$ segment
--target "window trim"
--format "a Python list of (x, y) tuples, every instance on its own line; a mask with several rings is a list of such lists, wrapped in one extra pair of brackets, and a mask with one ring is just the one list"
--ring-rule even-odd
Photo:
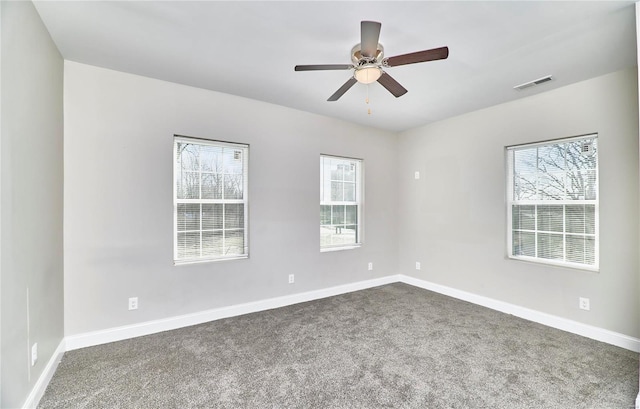
[[(505, 156), (506, 192), (505, 202), (506, 206), (506, 258), (512, 260), (588, 271), (599, 272), (600, 264), (600, 233), (599, 222), (600, 182), (599, 173), (600, 167), (599, 152), (596, 152), (595, 183), (596, 189), (596, 200), (520, 200), (516, 202), (513, 198), (514, 188), (513, 167), (510, 161), (513, 157), (511, 152), (521, 149), (538, 147), (589, 139), (599, 140), (598, 132), (586, 134), (563, 138), (556, 138), (543, 141), (506, 146), (504, 152)], [(594, 264), (590, 265), (568, 261), (563, 261), (523, 255), (513, 255), (513, 213), (512, 208), (514, 204), (535, 206), (542, 205), (594, 205), (594, 244), (595, 248), (594, 255)], [(563, 227), (563, 232), (550, 232), (563, 235), (563, 242), (568, 234)], [(567, 214), (563, 212), (563, 219)], [(539, 232), (536, 227), (535, 232)], [(566, 255), (566, 245), (564, 251)]]
[[(172, 199), (173, 203), (173, 262), (174, 266), (243, 259), (249, 258), (249, 179), (249, 154), (250, 146), (249, 144), (224, 141), (174, 134), (172, 140), (172, 167), (173, 195)], [(190, 143), (195, 144), (240, 149), (243, 151), (243, 199), (177, 199), (177, 169), (176, 146), (178, 142)], [(244, 254), (236, 254), (228, 256), (203, 256), (195, 258), (183, 259), (178, 259), (178, 230), (177, 207), (178, 203), (192, 203), (196, 204), (219, 203), (235, 203), (244, 204), (244, 225), (243, 229), (244, 239)]]
[[(335, 204), (337, 205), (344, 204), (351, 204), (355, 203), (357, 207), (357, 212), (356, 216), (357, 224), (356, 232), (357, 242), (353, 243), (322, 246), (322, 242), (320, 242), (320, 253), (356, 249), (362, 247), (364, 240), (364, 226), (363, 222), (364, 206), (364, 160), (359, 158), (320, 153), (320, 195), (319, 206)], [(323, 158), (332, 158), (341, 160), (354, 161), (357, 163), (355, 182), (355, 194), (356, 198), (355, 202), (347, 201), (336, 202), (332, 201), (327, 202), (323, 201), (324, 177), (322, 170), (322, 162)], [(318, 225), (322, 226), (322, 219)]]

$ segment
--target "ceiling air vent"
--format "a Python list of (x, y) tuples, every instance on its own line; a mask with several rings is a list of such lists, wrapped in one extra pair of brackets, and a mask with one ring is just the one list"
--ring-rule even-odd
[(554, 78), (550, 75), (531, 81), (515, 86), (514, 89), (518, 90), (522, 90), (542, 84), (552, 80)]

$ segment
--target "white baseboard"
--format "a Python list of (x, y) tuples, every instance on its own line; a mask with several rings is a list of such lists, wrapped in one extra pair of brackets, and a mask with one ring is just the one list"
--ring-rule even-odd
[(328, 297), (397, 282), (401, 282), (489, 308), (535, 322), (617, 346), (636, 352), (640, 352), (640, 339), (523, 307), (404, 275), (393, 275), (380, 278), (311, 291), (225, 307), (184, 315), (75, 335), (65, 337), (67, 351), (142, 336), (245, 314), (267, 310)]
[(635, 406), (636, 409), (640, 409), (640, 391), (639, 394), (638, 394), (636, 399)]
[(399, 275), (399, 281), (411, 285), (439, 293), (445, 295), (512, 315), (558, 329), (617, 346), (636, 352), (640, 352), (640, 339), (586, 324), (534, 310), (497, 300), (441, 285), (404, 275)]
[(47, 363), (42, 373), (34, 385), (23, 406), (24, 409), (36, 408), (55, 372), (61, 359), (66, 349), (65, 339), (63, 338)]
[(295, 304), (366, 289), (400, 281), (399, 276), (395, 275), (317, 290), (289, 295), (225, 307), (189, 314), (124, 326), (70, 336), (66, 336), (66, 345), (67, 351), (156, 333), (204, 323), (225, 318), (282, 307)]

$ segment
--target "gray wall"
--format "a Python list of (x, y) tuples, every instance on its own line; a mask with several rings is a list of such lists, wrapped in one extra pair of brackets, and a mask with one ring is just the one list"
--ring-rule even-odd
[[(534, 96), (460, 116), (402, 133), (399, 144), (399, 210), (398, 272), (436, 283), (640, 338), (638, 207), (638, 77), (634, 69), (607, 75)], [(594, 132), (599, 133), (600, 199), (600, 273), (522, 262), (506, 258), (505, 162), (504, 146), (584, 134)], [(591, 312), (578, 310), (579, 296), (591, 298)], [(414, 171), (421, 171), (421, 179), (414, 180)], [(421, 261), (421, 270), (415, 270), (415, 261)]]
[[(62, 239), (63, 173), (63, 88), (63, 61), (31, 2), (3, 2), (1, 6), (1, 127), (0, 131), (1, 173), (0, 189), (1, 257), (0, 269), (1, 291), (1, 375), (2, 393), (0, 399), (0, 407), (8, 408), (21, 406), (63, 337), (63, 253)], [(28, 345), (38, 342), (38, 360), (35, 366), (30, 366)], [(27, 290), (29, 294), (29, 303), (27, 307)]]
[[(636, 337), (640, 336), (638, 309), (638, 111), (636, 70), (619, 72), (527, 98), (457, 117), (397, 135), (264, 103), (66, 61), (65, 66), (65, 334), (72, 335), (400, 273)], [(506, 260), (504, 147), (508, 145), (590, 133), (600, 134), (600, 247), (601, 269), (599, 273)], [(250, 144), (251, 259), (174, 267), (172, 263), (172, 135), (176, 133)], [(365, 246), (357, 250), (323, 253), (318, 251), (318, 158), (321, 153), (359, 157), (365, 159)], [(591, 298), (591, 312), (577, 309), (579, 296)], [(140, 310), (127, 311), (127, 297), (139, 296)], [(295, 285), (286, 284), (289, 273), (297, 274)], [(421, 171), (421, 180), (413, 180), (414, 171)], [(423, 270), (415, 271), (415, 261), (421, 261)], [(370, 260), (376, 268), (371, 272), (365, 267)]]
[[(397, 255), (395, 222), (397, 203), (395, 194), (397, 142), (394, 134), (256, 101), (66, 61), (65, 66), (65, 191), (64, 224), (65, 262), (65, 334), (70, 335), (141, 322), (375, 278), (395, 273)], [(250, 259), (173, 266), (172, 141), (173, 133), (250, 144), (249, 194), (250, 208)], [(319, 157), (321, 153), (363, 158), (365, 175), (364, 244), (360, 249), (319, 253)], [(139, 310), (127, 311), (127, 297), (139, 296)], [(287, 284), (288, 273), (297, 275), (295, 285)], [(374, 271), (367, 271), (367, 262), (374, 262)]]

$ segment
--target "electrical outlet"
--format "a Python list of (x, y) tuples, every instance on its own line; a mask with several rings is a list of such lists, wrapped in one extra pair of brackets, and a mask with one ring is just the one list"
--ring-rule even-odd
[(420, 173), (419, 171), (415, 171), (414, 173), (414, 177), (416, 180), (420, 179)]
[(37, 343), (34, 343), (31, 349), (31, 366), (34, 366), (37, 361), (38, 355), (38, 347)]
[(374, 263), (370, 262), (368, 264), (368, 269), (369, 271), (373, 270), (373, 264)]
[(294, 274), (289, 274), (288, 278), (288, 282), (289, 284), (293, 284), (295, 280), (295, 278)]
[(136, 297), (131, 297), (130, 299), (129, 297), (128, 308), (130, 310), (134, 310), (138, 309), (138, 298)]
[(421, 268), (421, 264), (420, 262), (416, 262), (415, 265), (416, 270), (420, 270)]
[(590, 302), (589, 298), (579, 297), (579, 307), (580, 309), (589, 311), (590, 309)]

